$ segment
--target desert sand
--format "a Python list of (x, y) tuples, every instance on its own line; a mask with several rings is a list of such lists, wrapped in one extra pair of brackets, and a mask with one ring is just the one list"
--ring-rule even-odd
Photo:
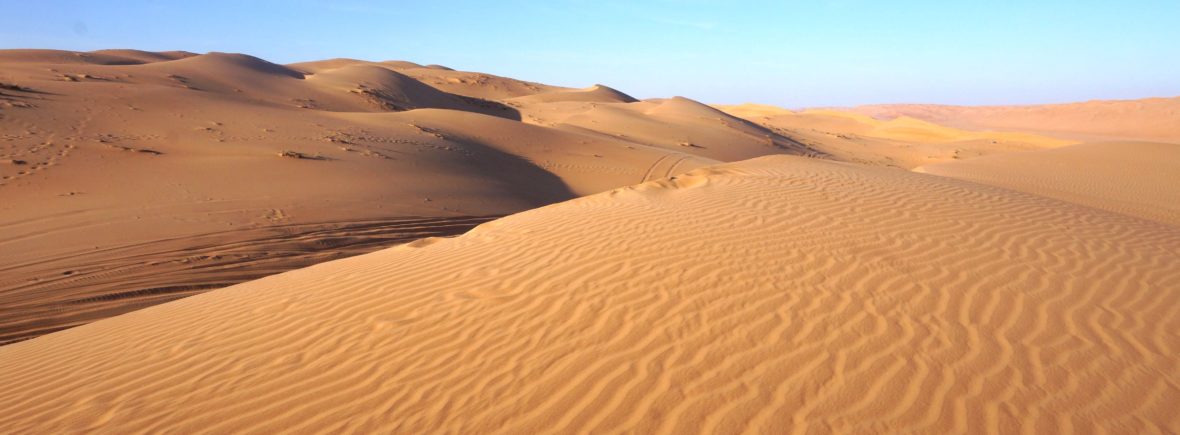
[(663, 433), (1180, 433), (1180, 138), (1175, 99), (1000, 107), (904, 105), (794, 110), (759, 105), (711, 106), (683, 97), (640, 100), (605, 84), (568, 88), (414, 62), (335, 59), (280, 65), (240, 53), (0, 50), (0, 386), (0, 429), (16, 433), (104, 432)]
[(1015, 106), (959, 106), (916, 104), (876, 105), (855, 107), (852, 111), (884, 119), (907, 116), (947, 126), (978, 130), (1022, 131), (1088, 142), (1105, 141), (1119, 141), (1180, 142), (1180, 125), (1175, 121), (1180, 114), (1180, 97), (1128, 100), (1097, 100), (1077, 103)]
[[(547, 91), (556, 95), (541, 100), (577, 100), (578, 91), (409, 63), (338, 60), (283, 66), (242, 54), (108, 50), (86, 53), (45, 50), (2, 50), (0, 60), (0, 127), (0, 343), (26, 338), (198, 292), (426, 236), (458, 234), (488, 219), (583, 195), (663, 177), (718, 161), (689, 153), (695, 148), (519, 123), (524, 103), (495, 101)], [(730, 126), (709, 123), (677, 137), (722, 150), (723, 140), (745, 150), (738, 158), (793, 150), (765, 145), (765, 137), (748, 137), (750, 128), (729, 133)], [(706, 106), (685, 100), (685, 108), (667, 107), (665, 116)], [(605, 93), (624, 104), (635, 100), (616, 91)], [(674, 122), (660, 117), (655, 128), (675, 128)]]
[(1042, 151), (994, 155), (976, 159), (935, 164), (916, 168), (916, 171), (978, 182), (1017, 190), (1180, 226), (1180, 189), (1176, 184), (1180, 179), (1180, 143), (1118, 142), (1099, 142), (1082, 144)]
[(809, 109), (796, 111), (770, 106), (747, 104), (735, 106), (719, 106), (722, 110), (760, 124), (783, 135), (793, 138), (808, 147), (839, 160), (874, 165), (892, 166), (907, 169), (927, 164), (978, 157), (992, 154), (1053, 148), (1078, 143), (1079, 141), (1011, 131), (969, 130), (950, 127), (906, 116), (882, 120), (851, 110)]
[(117, 428), (121, 431), (237, 432), (314, 431), (501, 433), (713, 433), (900, 432), (1170, 432), (1180, 428), (1174, 405), (1180, 400), (1180, 256), (1180, 232), (1173, 226), (1023, 193), (935, 176), (794, 157), (765, 157), (614, 190), (502, 218), (453, 239), (437, 238), (293, 271), (138, 311), (0, 348), (0, 425), (16, 431), (54, 432)]

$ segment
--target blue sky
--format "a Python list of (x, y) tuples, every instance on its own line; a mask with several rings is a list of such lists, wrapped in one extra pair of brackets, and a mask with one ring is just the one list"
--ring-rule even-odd
[(51, 48), (81, 50), (108, 48), (243, 52), (281, 63), (337, 57), (377, 60), (402, 59), (567, 86), (609, 85), (641, 98), (680, 95), (712, 103), (756, 102), (791, 107), (908, 102), (959, 104), (1017, 104), (1180, 95), (1180, 0), (1068, 1), (1047, 0), (1009, 1), (726, 1), (692, 0), (634, 1), (447, 1), (379, 2), (314, 0), (160, 1), (102, 1), (0, 0), (0, 48)]

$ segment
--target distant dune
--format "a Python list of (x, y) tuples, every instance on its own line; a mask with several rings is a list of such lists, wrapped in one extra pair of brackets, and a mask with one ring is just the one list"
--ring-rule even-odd
[(287, 272), (0, 348), (0, 428), (21, 433), (102, 431), (500, 433), (798, 433), (817, 432), (1166, 433), (1180, 431), (1175, 405), (1180, 402), (1180, 229), (1163, 223), (1003, 188), (907, 171), (778, 155), (711, 167), (511, 215), (452, 239), (430, 238), (382, 251)]
[(195, 53), (180, 51), (152, 52), (128, 49), (119, 49), (101, 50), (89, 52), (80, 52), (38, 49), (9, 49), (0, 51), (0, 63), (33, 63), (56, 64), (84, 64), (107, 65), (133, 65), (180, 59), (198, 55)]
[(746, 104), (734, 106), (718, 106), (730, 114), (748, 119), (836, 159), (872, 165), (894, 166), (908, 169), (931, 163), (972, 158), (992, 154), (1050, 148), (1076, 143), (1074, 141), (1026, 133), (994, 131), (977, 131), (954, 128), (904, 116), (881, 120), (856, 112), (828, 109), (813, 109), (794, 111), (771, 106)]
[(1172, 142), (1180, 142), (1180, 123), (1176, 122), (1180, 115), (1180, 97), (1131, 100), (1098, 100), (1079, 103), (1017, 106), (954, 106), (918, 104), (862, 106), (851, 109), (857, 112), (880, 118), (907, 116), (953, 127), (976, 130), (997, 130), (1029, 132), (1082, 141), (1118, 140)]
[(720, 161), (733, 161), (773, 154), (807, 155), (821, 157), (823, 153), (747, 120), (736, 117), (699, 102), (683, 97), (665, 99), (652, 99), (629, 104), (608, 104), (561, 101), (521, 108), (525, 122), (552, 127), (560, 130), (658, 147), (667, 150), (688, 153)]

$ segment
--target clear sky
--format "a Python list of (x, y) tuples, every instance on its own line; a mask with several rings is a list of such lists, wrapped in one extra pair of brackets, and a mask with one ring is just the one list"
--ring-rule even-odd
[(81, 50), (109, 48), (242, 52), (280, 63), (338, 57), (378, 60), (401, 59), (579, 88), (600, 82), (641, 98), (680, 95), (710, 103), (757, 102), (792, 107), (907, 102), (962, 104), (1015, 104), (1180, 95), (1180, 0), (872, 1), (721, 1), (699, 0), (627, 1), (528, 1), (464, 0), (385, 2), (310, 0), (111, 1), (0, 0), (0, 48), (51, 48)]

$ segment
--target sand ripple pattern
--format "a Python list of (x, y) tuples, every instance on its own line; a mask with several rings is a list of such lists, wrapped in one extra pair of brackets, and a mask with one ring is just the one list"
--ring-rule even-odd
[(639, 433), (1174, 433), (1180, 431), (1180, 229), (1167, 225), (1022, 193), (920, 174), (788, 157), (768, 157), (689, 173), (502, 218), (454, 239), (432, 239), (269, 277), (0, 348), (0, 426), (11, 432), (148, 432)]

